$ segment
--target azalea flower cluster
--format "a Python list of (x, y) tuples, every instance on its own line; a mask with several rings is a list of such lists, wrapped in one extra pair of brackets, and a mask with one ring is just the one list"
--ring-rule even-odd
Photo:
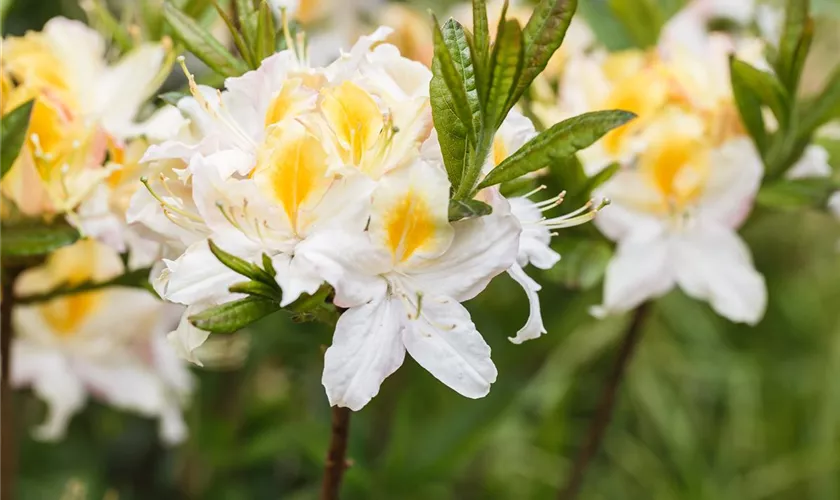
[(81, 410), (88, 396), (148, 416), (160, 418), (162, 439), (173, 444), (187, 435), (180, 411), (193, 385), (188, 371), (167, 345), (164, 337), (176, 322), (181, 308), (160, 302), (145, 290), (112, 287), (69, 293), (75, 288), (111, 280), (133, 271), (140, 273), (158, 257), (158, 246), (127, 226), (124, 218), (128, 203), (139, 184), (140, 158), (157, 131), (165, 130), (170, 118), (181, 120), (180, 115), (156, 115), (144, 123), (134, 121), (141, 107), (157, 89), (168, 71), (166, 61), (170, 51), (167, 43), (141, 43), (114, 64), (108, 65), (104, 37), (80, 22), (55, 17), (41, 31), (2, 40), (2, 112), (5, 120), (21, 106), (32, 106), (21, 149), (2, 180), (4, 240), (19, 227), (26, 231), (32, 225), (57, 223), (63, 216), (87, 238), (48, 254), (44, 263), (24, 270), (13, 287), (18, 303), (14, 308), (12, 322), (17, 335), (11, 341), (11, 383), (17, 387), (29, 387), (49, 404), (46, 421), (34, 431), (37, 437), (53, 440), (62, 436), (71, 416)]
[(631, 124), (614, 131), (579, 155), (586, 173), (593, 176), (615, 161), (621, 170), (598, 190), (599, 195), (612, 199), (612, 206), (596, 217), (597, 228), (619, 246), (606, 271), (603, 305), (593, 309), (597, 315), (630, 310), (649, 299), (661, 296), (676, 286), (697, 299), (708, 301), (718, 313), (732, 320), (754, 324), (762, 318), (767, 301), (764, 280), (752, 264), (750, 252), (736, 232), (749, 213), (763, 175), (763, 162), (742, 124), (733, 98), (728, 67), (730, 53), (752, 60), (759, 59), (761, 44), (756, 40), (733, 40), (724, 36), (708, 35), (699, 15), (692, 11), (678, 15), (663, 30), (661, 45), (649, 50), (628, 50), (610, 53), (602, 49), (583, 51), (569, 58), (560, 81), (559, 102), (537, 102), (534, 112), (548, 120), (597, 109), (614, 108), (630, 110), (638, 116)]
[[(559, 204), (560, 196), (538, 204), (524, 198), (506, 199), (493, 187), (478, 195), (494, 208), (489, 216), (449, 222), (450, 185), (432, 127), (429, 86), (432, 74), (424, 65), (402, 57), (396, 47), (384, 42), (391, 30), (380, 28), (327, 67), (311, 67), (302, 46), (295, 45), (264, 60), (258, 69), (226, 80), (224, 92), (191, 83), (192, 96), (179, 100), (178, 107), (190, 121), (189, 129), (175, 139), (150, 147), (142, 161), (152, 163), (180, 161), (183, 167), (162, 172), (133, 198), (128, 220), (154, 231), (171, 256), (154, 284), (163, 298), (189, 306), (180, 327), (169, 337), (182, 356), (200, 364), (196, 351), (209, 335), (188, 322), (191, 315), (242, 296), (228, 290), (244, 278), (220, 262), (210, 248), (211, 241), (227, 253), (271, 270), (281, 290), (283, 307), (329, 283), (334, 289), (333, 304), (344, 310), (336, 325), (332, 346), (326, 351), (323, 381), (331, 404), (359, 410), (379, 391), (380, 383), (402, 364), (406, 352), (437, 378), (462, 395), (473, 398), (485, 396), (498, 373), (490, 358), (490, 349), (461, 303), (478, 295), (496, 275), (508, 271), (527, 289), (532, 300), (532, 316), (514, 342), (543, 334), (535, 283), (521, 269), (530, 262), (547, 269), (560, 257), (548, 247), (550, 230), (591, 219), (593, 210), (547, 220), (541, 213)], [(497, 163), (536, 134), (529, 120), (513, 113), (496, 139), (493, 158)]]

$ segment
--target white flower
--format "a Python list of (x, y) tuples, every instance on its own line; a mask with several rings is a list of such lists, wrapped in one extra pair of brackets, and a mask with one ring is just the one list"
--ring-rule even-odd
[(476, 296), (494, 276), (510, 268), (516, 256), (520, 227), (501, 199), (492, 215), (449, 224), (447, 214), (449, 184), (443, 171), (434, 165), (421, 160), (391, 172), (382, 179), (374, 194), (370, 225), (366, 232), (337, 231), (320, 233), (302, 244), (306, 249), (306, 258), (312, 261), (322, 275), (336, 290), (335, 305), (347, 308), (338, 321), (332, 345), (326, 354), (323, 382), (331, 404), (358, 410), (377, 394), (382, 381), (401, 365), (406, 351), (422, 366), (445, 384), (464, 396), (476, 398), (486, 395), (498, 372), (490, 359), (490, 349), (472, 323), (469, 314), (460, 303)]
[[(305, 258), (303, 242), (320, 232), (336, 230), (362, 232), (369, 216), (370, 196), (377, 179), (419, 156), (419, 144), (428, 136), (431, 125), (428, 90), (431, 73), (423, 65), (402, 58), (394, 46), (380, 43), (389, 32), (381, 28), (371, 36), (363, 37), (352, 49), (326, 68), (313, 68), (292, 49), (268, 57), (257, 70), (226, 80), (226, 92), (195, 86), (190, 76), (193, 97), (182, 99), (177, 105), (189, 120), (189, 134), (149, 147), (144, 160), (154, 162), (178, 160), (184, 162), (184, 170), (168, 169), (162, 176), (147, 182), (149, 191), (135, 195), (128, 219), (160, 234), (170, 256), (154, 284), (165, 299), (190, 306), (190, 314), (238, 298), (227, 289), (244, 278), (221, 264), (210, 251), (207, 241), (211, 238), (225, 251), (258, 264), (266, 254), (277, 270), (276, 279), (283, 292), (282, 306), (288, 305), (304, 293), (314, 293), (323, 281)], [(194, 352), (208, 336), (184, 321), (169, 338), (183, 356), (198, 363)]]
[(708, 301), (718, 313), (732, 320), (754, 324), (762, 318), (766, 304), (766, 291), (763, 278), (753, 267), (748, 249), (735, 232), (748, 213), (762, 176), (763, 165), (748, 138), (736, 137), (717, 144), (708, 140), (702, 120), (690, 115), (676, 112), (658, 120), (650, 135), (656, 138), (634, 163), (616, 174), (599, 193), (613, 201), (611, 207), (597, 215), (596, 224), (605, 235), (618, 242), (617, 251), (606, 272), (603, 306), (597, 310), (602, 313), (629, 310), (649, 299), (662, 295), (678, 284), (689, 296)]
[[(16, 334), (12, 346), (12, 384), (16, 387), (30, 386), (48, 405), (47, 420), (34, 431), (38, 438), (53, 440), (62, 437), (71, 416), (81, 410), (89, 396), (116, 407), (159, 418), (161, 437), (168, 443), (176, 443), (184, 439), (186, 432), (180, 408), (191, 391), (192, 382), (190, 374), (165, 343), (164, 334), (177, 318), (178, 308), (162, 303), (146, 291), (114, 287), (62, 296), (46, 302), (17, 306), (12, 313)], [(49, 291), (62, 284), (76, 285), (89, 280), (104, 281), (122, 273), (124, 269), (118, 255), (107, 247), (93, 240), (83, 240), (73, 245), (60, 249), (49, 256), (46, 265), (23, 272), (16, 285), (16, 294), (23, 296)]]
[(824, 147), (817, 144), (809, 144), (798, 161), (785, 173), (785, 177), (792, 180), (796, 179), (829, 177), (833, 171), (829, 163), (829, 153)]

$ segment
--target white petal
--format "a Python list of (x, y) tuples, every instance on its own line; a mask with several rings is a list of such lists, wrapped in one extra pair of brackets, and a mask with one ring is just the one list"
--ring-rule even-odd
[(494, 204), (494, 212), (490, 215), (458, 222), (451, 224), (456, 232), (450, 248), (440, 257), (423, 261), (419, 260), (407, 271), (416, 289), (450, 296), (460, 302), (470, 300), (483, 290), (492, 278), (510, 268), (514, 263), (517, 255), (521, 228), (516, 218), (511, 215), (507, 202), (503, 200)]
[(670, 290), (675, 284), (669, 253), (669, 243), (664, 234), (653, 238), (633, 238), (620, 242), (613, 258), (608, 265), (605, 278), (603, 305), (595, 309), (600, 313), (623, 312), (634, 308), (649, 299), (661, 296)]
[(233, 299), (233, 295), (227, 290), (231, 285), (244, 281), (245, 278), (222, 264), (211, 252), (205, 239), (190, 246), (184, 254), (175, 261), (166, 261), (169, 272), (169, 278), (165, 288), (164, 298), (170, 301), (188, 305), (204, 301), (211, 301), (220, 302)]
[(210, 334), (210, 332), (199, 329), (192, 325), (188, 320), (189, 316), (199, 313), (207, 307), (206, 305), (200, 305), (198, 306), (189, 306), (184, 312), (176, 330), (170, 332), (167, 336), (167, 340), (178, 356), (199, 366), (203, 366), (201, 360), (196, 356), (195, 351), (206, 341)]
[(405, 351), (400, 334), (401, 324), (404, 312), (401, 304), (393, 299), (382, 299), (349, 309), (342, 315), (337, 323), (332, 345), (325, 353), (325, 365), (322, 381), (332, 406), (344, 406), (356, 411), (362, 408), (378, 393), (382, 381), (395, 371), (403, 362)]
[(335, 304), (344, 307), (354, 307), (374, 300), (378, 300), (386, 294), (387, 284), (379, 275), (391, 269), (391, 256), (372, 244), (367, 233), (335, 230), (317, 232), (299, 244), (295, 250), (295, 259), (302, 258), (310, 262), (320, 276), (336, 289)]
[(157, 375), (147, 367), (137, 362), (137, 358), (125, 359), (113, 358), (105, 361), (93, 362), (78, 362), (74, 367), (76, 372), (84, 383), (96, 397), (115, 407), (128, 410), (134, 411), (146, 416), (157, 416), (164, 405), (164, 397), (163, 388)]
[(529, 301), (529, 316), (525, 325), (518, 331), (516, 336), (508, 339), (515, 344), (520, 344), (525, 341), (537, 338), (546, 333), (541, 314), (538, 292), (541, 288), (539, 284), (527, 275), (519, 265), (515, 264), (508, 271), (509, 275), (524, 289)]
[(733, 230), (716, 226), (708, 225), (686, 233), (676, 240), (675, 252), (676, 278), (679, 285), (688, 295), (701, 300), (708, 300), (717, 312), (733, 321), (755, 324), (762, 318), (766, 307), (767, 293), (764, 279), (752, 265), (749, 250)]
[(97, 108), (102, 117), (104, 127), (111, 133), (119, 137), (124, 138), (139, 131), (134, 120), (141, 106), (156, 89), (153, 85), (164, 59), (164, 50), (161, 45), (143, 44), (126, 55), (114, 66), (107, 69), (99, 79), (95, 97)]
[(829, 153), (824, 147), (816, 144), (810, 144), (806, 148), (799, 160), (785, 173), (785, 178), (789, 179), (818, 178), (827, 177), (831, 175), (832, 169), (829, 163)]
[(551, 232), (545, 225), (540, 223), (543, 218), (543, 214), (533, 201), (527, 198), (521, 197), (509, 198), (511, 212), (517, 219), (522, 227), (522, 232), (520, 237), (517, 261), (519, 265), (524, 267), (530, 263), (541, 269), (551, 269), (560, 259), (560, 255), (550, 248)]
[[(490, 357), (491, 350), (473, 324), (468, 311), (460, 304), (451, 298), (443, 296), (429, 296), (422, 299), (419, 318), (407, 320), (403, 333), (403, 341), (408, 352), (417, 362), (442, 382), (463, 396), (471, 398), (479, 398), (486, 395), (497, 376), (497, 371)], [(414, 315), (415, 311), (407, 312)]]
[(272, 263), (276, 271), (275, 279), (282, 290), (282, 298), (280, 305), (284, 307), (290, 304), (299, 298), (303, 293), (313, 294), (317, 291), (323, 281), (313, 265), (304, 258), (299, 258), (293, 257), (287, 254), (279, 254), (272, 257)]
[(731, 140), (712, 152), (708, 163), (712, 166), (706, 188), (700, 201), (700, 210), (703, 215), (732, 228), (740, 226), (752, 207), (752, 203), (760, 184), (763, 173), (763, 164), (750, 139), (743, 138)]
[(58, 351), (41, 348), (22, 340), (14, 339), (12, 346), (12, 355), (14, 362), (11, 366), (11, 380), (14, 387), (31, 386), (36, 394), (47, 403), (47, 417), (45, 422), (34, 429), (34, 436), (38, 439), (52, 441), (63, 437), (70, 418), (84, 406), (86, 399), (86, 392), (82, 383), (73, 372), (66, 359)]

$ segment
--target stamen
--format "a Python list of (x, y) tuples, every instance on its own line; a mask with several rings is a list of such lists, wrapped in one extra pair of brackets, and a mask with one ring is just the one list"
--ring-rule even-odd
[[(153, 190), (150, 185), (147, 177), (143, 176), (140, 181), (146, 188), (151, 195), (159, 202), (165, 213), (168, 210), (183, 217), (193, 222), (202, 223), (203, 219), (196, 215), (186, 211), (165, 200)], [(177, 199), (176, 195), (172, 197)], [(166, 183), (162, 184), (166, 187)]]
[(594, 201), (589, 201), (581, 208), (563, 216), (545, 220), (540, 223), (550, 229), (561, 229), (576, 226), (593, 220), (599, 211), (608, 205), (611, 201), (605, 197), (598, 205), (593, 208)]
[(543, 184), (539, 186), (531, 191), (521, 196), (525, 198), (529, 198), (533, 195), (546, 189), (547, 189), (547, 186)]

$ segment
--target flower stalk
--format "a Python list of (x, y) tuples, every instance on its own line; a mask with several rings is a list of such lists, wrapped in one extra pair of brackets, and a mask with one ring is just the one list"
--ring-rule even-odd
[(641, 337), (642, 329), (650, 307), (650, 303), (644, 303), (634, 310), (630, 323), (623, 337), (618, 353), (602, 391), (596, 412), (589, 426), (585, 441), (575, 461), (565, 486), (561, 491), (558, 498), (562, 500), (572, 500), (577, 497), (583, 484), (586, 472), (592, 460), (599, 450), (614, 410), (616, 400), (616, 396), (631, 358)]
[(349, 408), (334, 406), (331, 408), (332, 418), (330, 443), (328, 451), (322, 485), (321, 500), (338, 500), (344, 472), (348, 467), (346, 456), (351, 412)]
[(0, 499), (14, 498), (14, 490), (17, 473), (17, 449), (15, 435), (14, 411), (10, 381), (11, 353), (11, 342), (13, 334), (12, 321), (12, 314), (14, 303), (14, 283), (19, 273), (19, 269), (9, 268), (3, 270), (2, 283), (2, 297), (0, 301), (0, 355), (2, 366), (2, 372), (0, 376)]

